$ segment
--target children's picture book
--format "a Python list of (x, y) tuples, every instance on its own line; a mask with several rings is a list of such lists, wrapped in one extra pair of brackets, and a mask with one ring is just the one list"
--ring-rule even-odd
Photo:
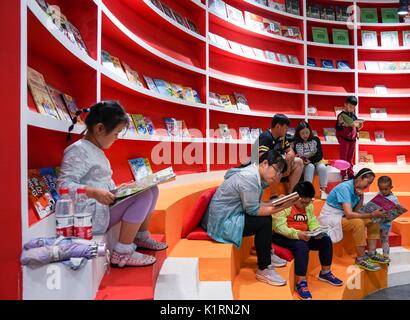
[(320, 43), (329, 43), (328, 33), (328, 29), (327, 28), (317, 27), (312, 27), (312, 34), (313, 42)]
[(359, 151), (359, 163), (367, 165), (374, 165), (374, 159), (373, 155), (368, 153), (367, 151)]
[(334, 21), (335, 19), (335, 11), (333, 6), (324, 6), (322, 10), (321, 18), (325, 20), (330, 20)]
[(42, 114), (50, 116), (58, 120), (60, 120), (57, 110), (47, 88), (46, 83), (42, 74), (32, 68), (28, 67), (27, 79), (28, 81), (28, 86), (30, 90), (38, 112)]
[(273, 9), (281, 11), (286, 11), (285, 0), (267, 0), (268, 6)]
[(182, 87), (182, 97), (187, 101), (195, 103), (196, 101), (194, 93), (192, 88), (190, 87)]
[(37, 4), (40, 6), (43, 11), (47, 13), (48, 5), (48, 3), (44, 0), (36, 0)]
[(397, 7), (395, 8), (381, 8), (382, 19), (382, 23), (397, 23), (401, 22), (399, 20), (398, 9)]
[(139, 76), (137, 71), (133, 70), (130, 66), (123, 61), (122, 60), (122, 64), (124, 68), (125, 72), (129, 82), (134, 83), (135, 85), (143, 87), (142, 81), (141, 80)]
[(252, 29), (262, 31), (264, 31), (264, 28), (263, 17), (260, 16), (247, 11), (244, 12), (245, 20), (245, 24)]
[(232, 139), (231, 133), (229, 128), (227, 124), (218, 124), (220, 137), (227, 140)]
[(112, 60), (111, 56), (107, 51), (103, 50), (101, 50), (101, 57), (102, 65), (109, 70), (113, 72), (115, 72), (115, 69)]
[(151, 118), (149, 117), (144, 116), (144, 120), (148, 133), (150, 136), (154, 136), (156, 135), (156, 131), (155, 127)]
[(403, 46), (410, 46), (410, 31), (408, 30), (404, 30), (406, 31), (403, 31), (402, 36), (403, 34)]
[(143, 77), (144, 77), (145, 82), (148, 89), (156, 93), (159, 93), (158, 89), (155, 84), (152, 78), (144, 75)]
[(330, 227), (328, 226), (321, 226), (311, 231), (308, 231), (306, 232), (309, 237), (317, 237), (323, 235), (328, 235), (329, 231), (330, 231)]
[(89, 52), (87, 47), (83, 39), (82, 38), (80, 31), (69, 21), (67, 21), (66, 24), (65, 23), (68, 33), (71, 34), (74, 38), (75, 42), (80, 49), (81, 50), (88, 55), (89, 55)]
[(212, 105), (220, 107), (222, 106), (223, 108), (222, 102), (221, 102), (219, 94), (213, 92), (209, 92), (209, 103)]
[(382, 130), (376, 130), (374, 133), (375, 137), (375, 141), (378, 142), (386, 142), (385, 136), (384, 135), (384, 131)]
[(309, 6), (309, 11), (308, 9), (309, 15), (309, 17), (317, 19), (321, 19), (321, 6), (317, 4), (313, 4)]
[(300, 63), (298, 57), (293, 55), (288, 55), (289, 60), (291, 64), (300, 65)]
[(334, 69), (334, 65), (332, 60), (328, 59), (321, 59), (321, 62), (322, 68), (329, 69)]
[(146, 158), (138, 157), (140, 158), (136, 158), (128, 160), (130, 167), (134, 177), (135, 181), (138, 181), (152, 174), (152, 171), (150, 163), (148, 159)]
[(316, 60), (315, 58), (309, 57), (307, 59), (307, 66), (313, 67), (317, 67)]
[(184, 99), (184, 90), (182, 85), (174, 83), (170, 83), (170, 85), (172, 96), (180, 99)]
[(153, 79), (153, 80), (158, 91), (161, 95), (171, 97), (175, 97), (172, 87), (170, 83), (161, 79)]
[(239, 135), (241, 140), (243, 140), (250, 141), (251, 139), (250, 132), (250, 128), (248, 127), (239, 127)]
[(192, 92), (196, 103), (201, 103), (201, 100), (197, 90), (194, 88), (192, 88)]
[(359, 131), (359, 138), (361, 142), (368, 142), (372, 141), (370, 139), (370, 133), (367, 131)]
[(123, 69), (120, 61), (117, 57), (113, 56), (111, 56), (111, 58), (114, 68), (114, 72), (119, 76), (122, 78), (127, 80), (127, 78), (126, 74)]
[[(64, 102), (67, 110), (71, 118), (73, 119), (75, 115), (78, 110), (78, 107), (75, 98), (67, 94), (63, 93), (62, 96)], [(84, 122), (79, 115), (77, 118), (77, 123), (80, 124), (84, 124)]]
[(390, 48), (397, 47), (399, 46), (398, 31), (383, 31), (385, 32), (381, 32), (381, 46)]
[[(51, 194), (53, 199), (55, 204), (60, 198), (60, 196), (57, 190), (58, 190), (57, 185), (57, 175), (56, 168), (52, 167), (46, 167), (44, 168), (40, 168), (39, 171), (40, 174), (47, 187), (47, 191)], [(52, 208), (53, 212), (55, 210), (55, 206), (53, 204)]]
[(354, 126), (356, 124), (360, 124), (364, 122), (364, 120), (362, 119), (353, 120), (349, 115), (345, 113), (341, 113), (340, 115), (343, 121), (345, 126), (350, 127)]
[(177, 137), (179, 132), (178, 124), (176, 119), (174, 118), (164, 118), (164, 121), (165, 127), (167, 131), (168, 136), (173, 137)]
[(324, 135), (326, 143), (327, 142), (338, 142), (336, 137), (336, 133), (334, 128), (323, 128)]
[[(136, 177), (136, 181), (132, 181), (123, 185), (118, 188), (110, 191), (114, 194), (115, 198), (114, 203), (110, 205), (111, 209), (117, 206), (127, 199), (138, 195), (142, 192), (159, 184), (175, 180), (176, 176), (174, 172), (172, 166), (167, 168), (162, 170), (155, 173), (151, 173), (142, 178), (138, 179)], [(132, 166), (131, 162), (130, 164), (131, 168)], [(138, 159), (143, 159), (142, 157)]]
[(228, 4), (226, 4), (226, 10), (228, 19), (229, 19), (239, 24), (244, 24), (244, 19), (242, 11)]
[(127, 113), (128, 121), (128, 125), (127, 132), (128, 132), (132, 135), (138, 135), (137, 130), (135, 126), (134, 122), (131, 115)]
[(226, 9), (226, 5), (224, 1), (220, 0), (210, 0), (209, 3), (209, 7), (211, 11), (220, 16), (224, 18), (228, 17), (227, 16)]
[(381, 95), (386, 94), (388, 93), (387, 88), (385, 85), (377, 85), (374, 87), (374, 91), (376, 95), (377, 94)]
[(295, 201), (299, 199), (299, 196), (297, 192), (294, 192), (290, 194), (282, 197), (275, 198), (275, 199), (271, 201), (270, 205), (276, 207), (280, 206), (289, 201)]
[(47, 85), (48, 93), (49, 91), (50, 96), (52, 99), (56, 108), (60, 120), (67, 121), (71, 121), (71, 118), (67, 110), (64, 102), (62, 97), (62, 93), (53, 87), (49, 85)]
[(282, 36), (300, 40), (302, 39), (302, 35), (299, 27), (295, 26), (281, 26), (281, 28)]
[(271, 60), (277, 62), (278, 60), (275, 52), (269, 51), (270, 50), (266, 50), (265, 53), (266, 58), (269, 60)]
[(344, 107), (335, 106), (334, 109), (336, 118), (337, 117), (338, 117), (341, 112), (344, 111)]
[(399, 216), (407, 211), (407, 209), (403, 207), (399, 204), (397, 204), (380, 194), (378, 194), (363, 206), (359, 211), (361, 213), (370, 213), (377, 210), (385, 211), (385, 216), (381, 218), (372, 218), (373, 223), (380, 223), (391, 222)]
[(378, 46), (377, 33), (376, 31), (364, 31), (364, 29), (361, 33), (362, 37), (362, 46), (365, 47), (376, 47)]
[(348, 30), (344, 29), (339, 29), (333, 28), (332, 31), (333, 44), (344, 45), (350, 45), (349, 36)]
[(370, 115), (372, 119), (387, 119), (387, 113), (386, 108), (370, 108)]
[(281, 35), (281, 23), (267, 18), (263, 18), (264, 28), (265, 31), (272, 34)]
[(132, 114), (131, 116), (138, 135), (143, 136), (149, 135), (148, 134), (148, 132), (144, 118), (145, 117), (141, 114)]
[(342, 70), (350, 70), (351, 68), (351, 67), (348, 61), (344, 60), (338, 60), (336, 61), (337, 69)]
[(401, 165), (403, 166), (407, 164), (406, 157), (405, 155), (398, 155), (396, 156), (397, 164), (397, 165)]
[(376, 61), (365, 61), (365, 69), (369, 71), (377, 71), (381, 70), (379, 68), (379, 63)]
[(250, 109), (248, 102), (245, 96), (245, 95), (242, 94), (237, 92), (234, 92), (234, 97), (236, 101), (236, 105), (238, 110), (245, 111), (249, 111)]
[(28, 196), (30, 200), (32, 206), (35, 212), (41, 220), (53, 212), (55, 205), (55, 201), (52, 195), (48, 189), (47, 185), (40, 173), (39, 169), (28, 169)]
[(235, 52), (239, 54), (243, 54), (242, 48), (240, 44), (236, 42), (229, 40), (228, 41), (229, 45), (231, 49)]
[(361, 22), (364, 23), (378, 23), (378, 21), (377, 8), (360, 8)]

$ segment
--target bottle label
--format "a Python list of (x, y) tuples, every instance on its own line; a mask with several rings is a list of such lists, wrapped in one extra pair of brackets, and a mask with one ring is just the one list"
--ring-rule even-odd
[(74, 216), (74, 236), (80, 238), (82, 238), (88, 240), (92, 240), (92, 215), (90, 214), (78, 214)]
[(56, 232), (57, 236), (59, 236), (70, 237), (74, 235), (74, 231), (73, 229), (74, 225), (74, 221), (73, 216), (56, 216)]

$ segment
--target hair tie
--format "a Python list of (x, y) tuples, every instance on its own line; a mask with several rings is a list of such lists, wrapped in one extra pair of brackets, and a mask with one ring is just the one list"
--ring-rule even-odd
[(366, 174), (372, 173), (374, 174), (372, 170), (367, 168), (360, 174), (360, 175), (355, 178), (356, 179), (360, 178), (361, 177)]

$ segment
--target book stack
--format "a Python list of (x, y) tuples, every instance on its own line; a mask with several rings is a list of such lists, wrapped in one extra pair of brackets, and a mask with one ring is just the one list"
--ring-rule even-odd
[(224, 108), (225, 109), (229, 110), (250, 111), (250, 108), (248, 102), (246, 98), (243, 94), (236, 92), (232, 94), (221, 94), (210, 92), (209, 93), (209, 103), (212, 105)]

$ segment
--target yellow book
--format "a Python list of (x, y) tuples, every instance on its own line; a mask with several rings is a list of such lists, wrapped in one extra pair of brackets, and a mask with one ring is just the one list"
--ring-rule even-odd
[(368, 142), (372, 141), (370, 139), (370, 135), (368, 131), (359, 131), (359, 137), (360, 141), (364, 142)]

